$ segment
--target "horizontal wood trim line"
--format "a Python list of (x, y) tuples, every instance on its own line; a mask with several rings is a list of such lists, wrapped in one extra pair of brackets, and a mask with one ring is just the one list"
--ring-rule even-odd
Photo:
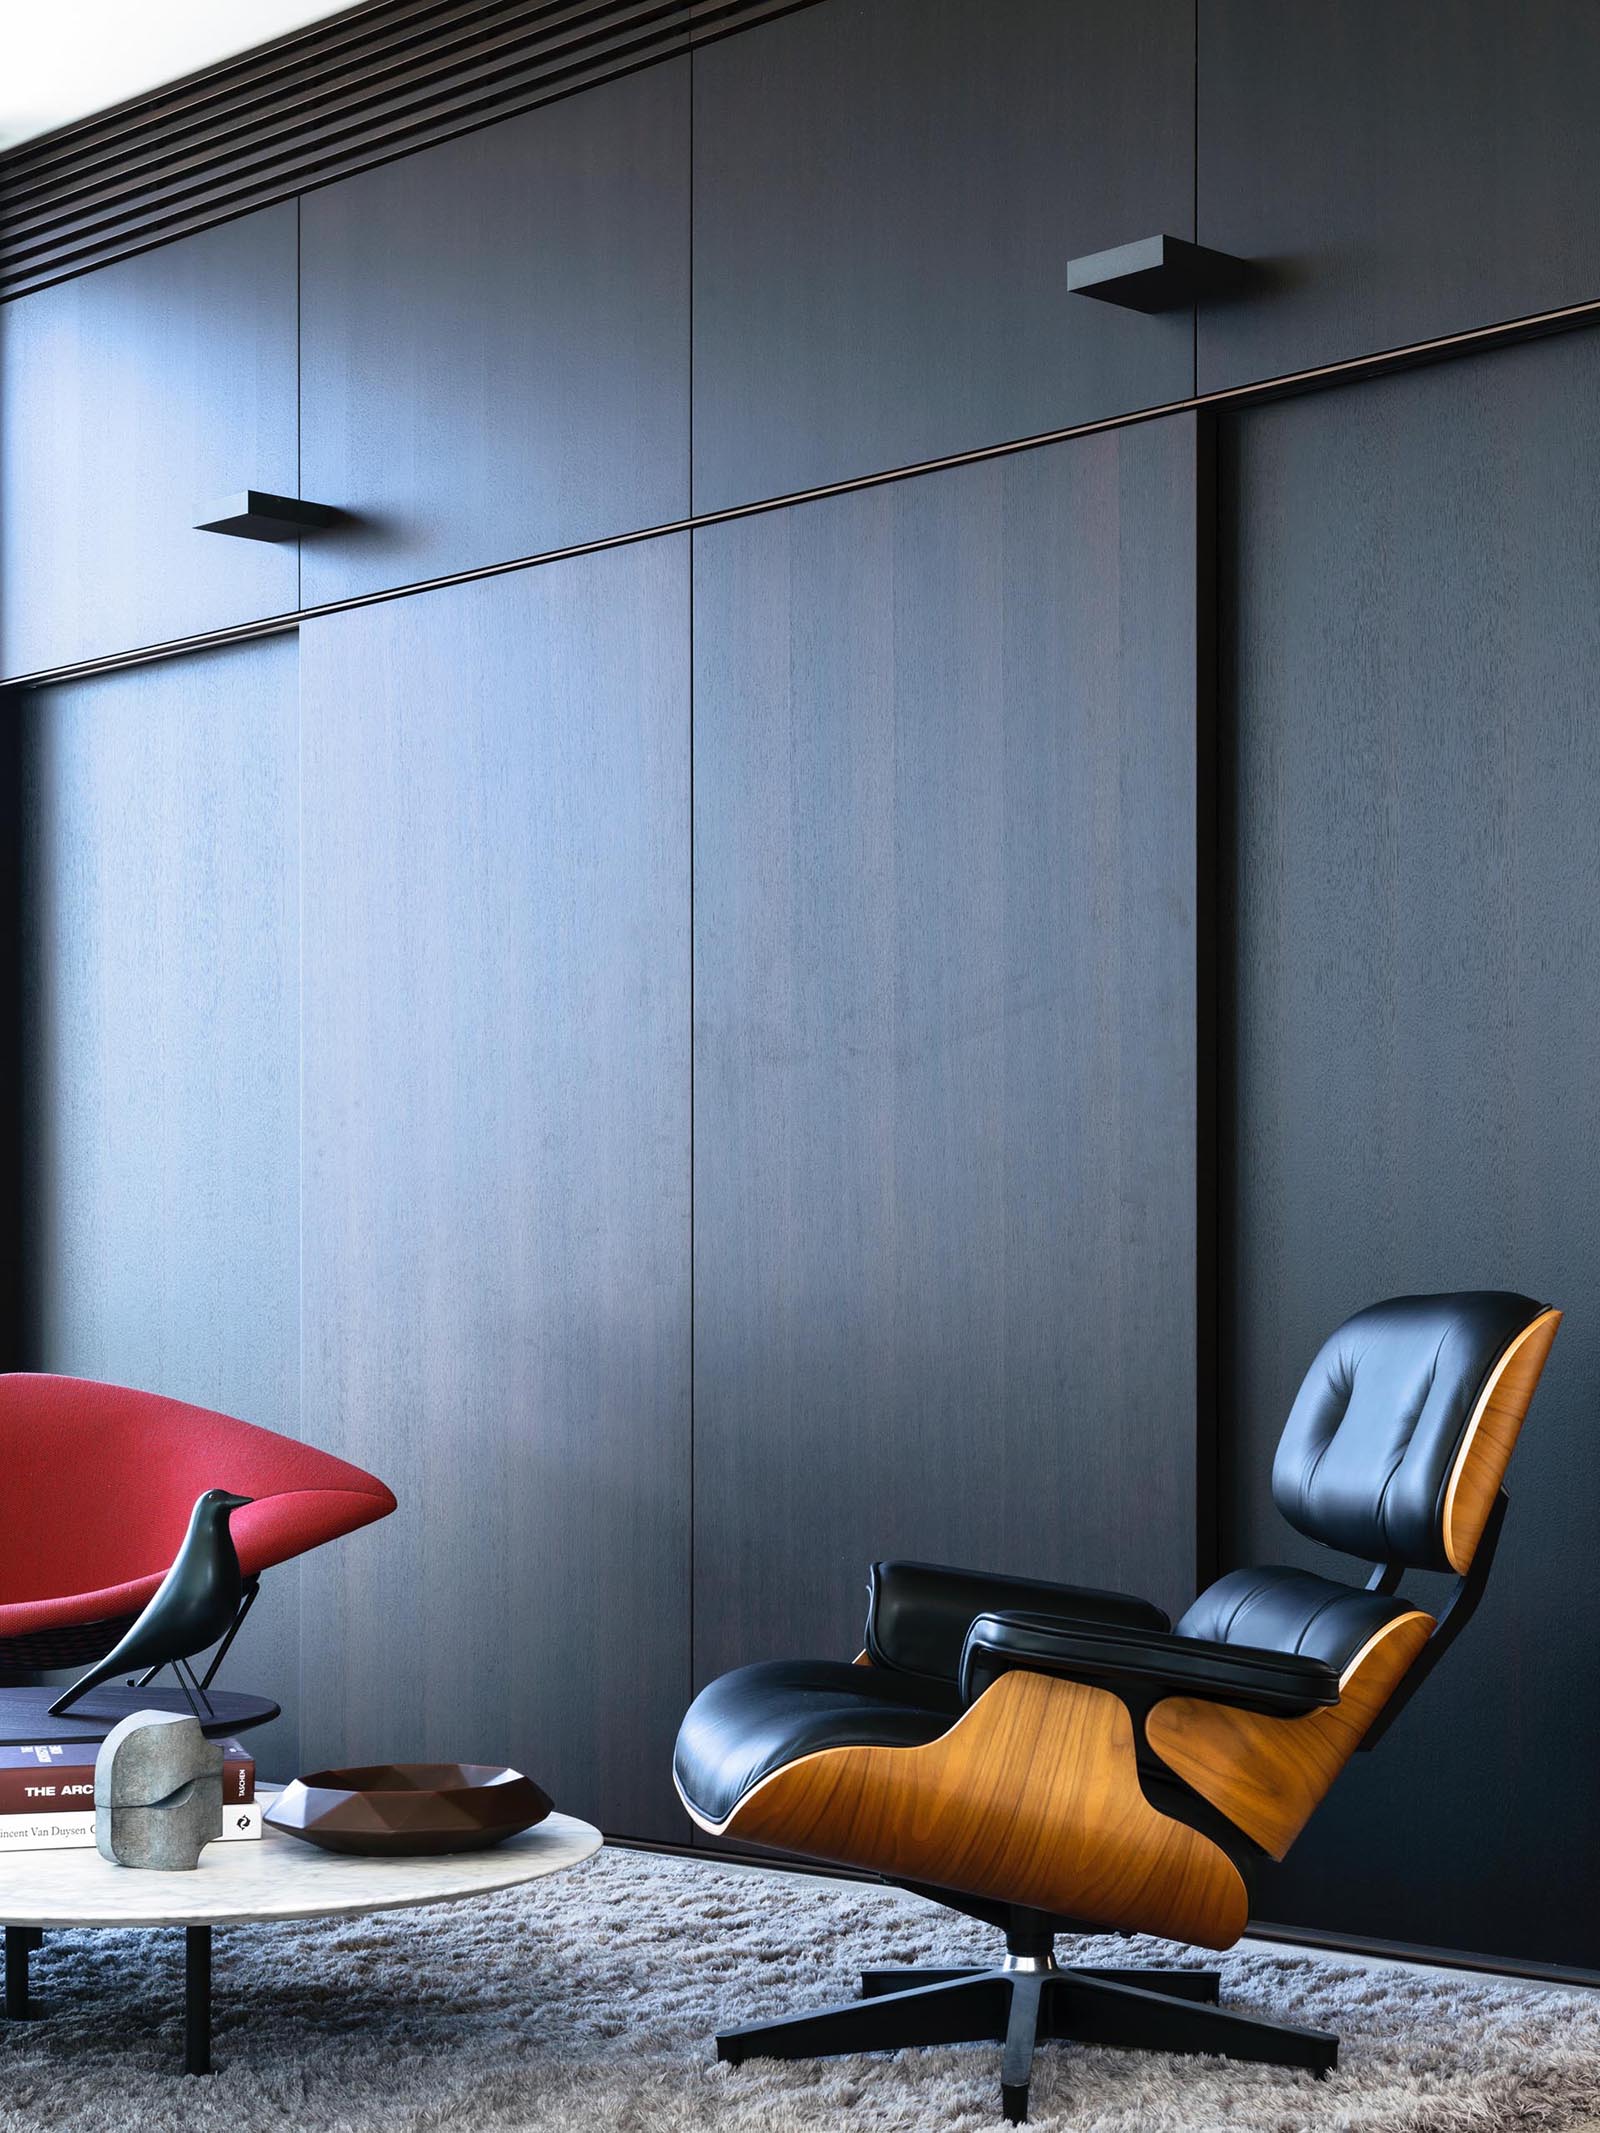
[(487, 0), (382, 0), (19, 149), (0, 161), (0, 298), (9, 299), (675, 55), (817, 0)]
[(1397, 370), (1600, 323), (1600, 299), (1247, 385), (1198, 395), (1123, 414), (832, 483), (623, 532), (589, 541), (356, 595), (200, 633), (4, 678), (0, 688), (34, 688), (290, 630), (309, 620), (643, 541), (702, 528), (969, 465), (979, 464), (1082, 437), (1202, 409), (1239, 408), (1381, 375)]

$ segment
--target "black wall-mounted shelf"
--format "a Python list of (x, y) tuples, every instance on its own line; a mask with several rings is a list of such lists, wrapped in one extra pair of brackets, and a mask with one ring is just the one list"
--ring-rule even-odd
[(1068, 291), (1145, 313), (1157, 313), (1236, 293), (1248, 277), (1248, 263), (1233, 256), (1162, 233), (1068, 261)]
[(216, 501), (207, 520), (197, 522), (195, 529), (265, 542), (286, 542), (342, 523), (346, 515), (336, 508), (278, 494), (250, 489)]

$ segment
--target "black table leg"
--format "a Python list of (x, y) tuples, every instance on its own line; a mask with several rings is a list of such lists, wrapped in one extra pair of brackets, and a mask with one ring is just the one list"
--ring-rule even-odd
[(186, 1926), (185, 2015), (185, 2073), (195, 2075), (211, 2073), (211, 2010), (212, 1930), (208, 1925)]
[(32, 1951), (42, 1944), (43, 1934), (41, 1929), (7, 1925), (4, 1934), (5, 1958), (5, 2013), (9, 2020), (29, 2020), (36, 2011), (31, 2004), (29, 1985), (29, 1958)]

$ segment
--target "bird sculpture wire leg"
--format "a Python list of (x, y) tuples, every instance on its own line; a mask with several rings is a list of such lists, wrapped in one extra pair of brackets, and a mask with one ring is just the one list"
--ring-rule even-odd
[[(202, 1692), (209, 1689), (260, 1589), (260, 1580), (256, 1578), (248, 1581), (243, 1599), (238, 1611), (213, 1655), (205, 1673), (199, 1680), (198, 1685)], [(136, 1685), (142, 1688), (148, 1686), (168, 1662), (161, 1661), (147, 1670)]]
[[(207, 1693), (221, 1666), (260, 1589), (260, 1577), (251, 1577), (246, 1582), (240, 1606), (212, 1657), (203, 1676), (196, 1679), (192, 1669), (187, 1667), (187, 1662), (173, 1662), (185, 1666), (208, 1714), (214, 1715), (214, 1709)], [(146, 1671), (136, 1684), (141, 1689), (150, 1685), (168, 1662), (159, 1662)]]
[(215, 1717), (215, 1709), (187, 1659), (181, 1658), (174, 1663), (174, 1668), (197, 1716), (201, 1715), (199, 1706), (203, 1706), (205, 1717)]
[(214, 1654), (200, 1683), (202, 1691), (209, 1689), (236, 1636), (260, 1591), (260, 1576), (251, 1576), (245, 1580), (243, 1595), (237, 1612)]
[(132, 1685), (140, 1689), (148, 1687), (169, 1664), (195, 1715), (201, 1717), (200, 1703), (204, 1704), (206, 1716), (215, 1716), (214, 1707), (205, 1692), (205, 1684), (197, 1678), (187, 1660), (180, 1658), (169, 1661), (161, 1661), (149, 1669)]
[[(185, 1672), (181, 1661), (172, 1661), (171, 1665), (173, 1674), (186, 1700), (195, 1719), (203, 1723), (203, 1714), (185, 1676)], [(161, 1667), (150, 1669), (150, 1674), (133, 1685), (141, 1689), (148, 1686), (151, 1676), (162, 1671)]]

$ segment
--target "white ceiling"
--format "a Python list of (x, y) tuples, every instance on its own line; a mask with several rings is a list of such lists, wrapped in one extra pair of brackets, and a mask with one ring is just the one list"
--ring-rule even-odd
[(14, 0), (0, 7), (0, 151), (292, 32), (309, 22), (351, 10), (351, 0)]

